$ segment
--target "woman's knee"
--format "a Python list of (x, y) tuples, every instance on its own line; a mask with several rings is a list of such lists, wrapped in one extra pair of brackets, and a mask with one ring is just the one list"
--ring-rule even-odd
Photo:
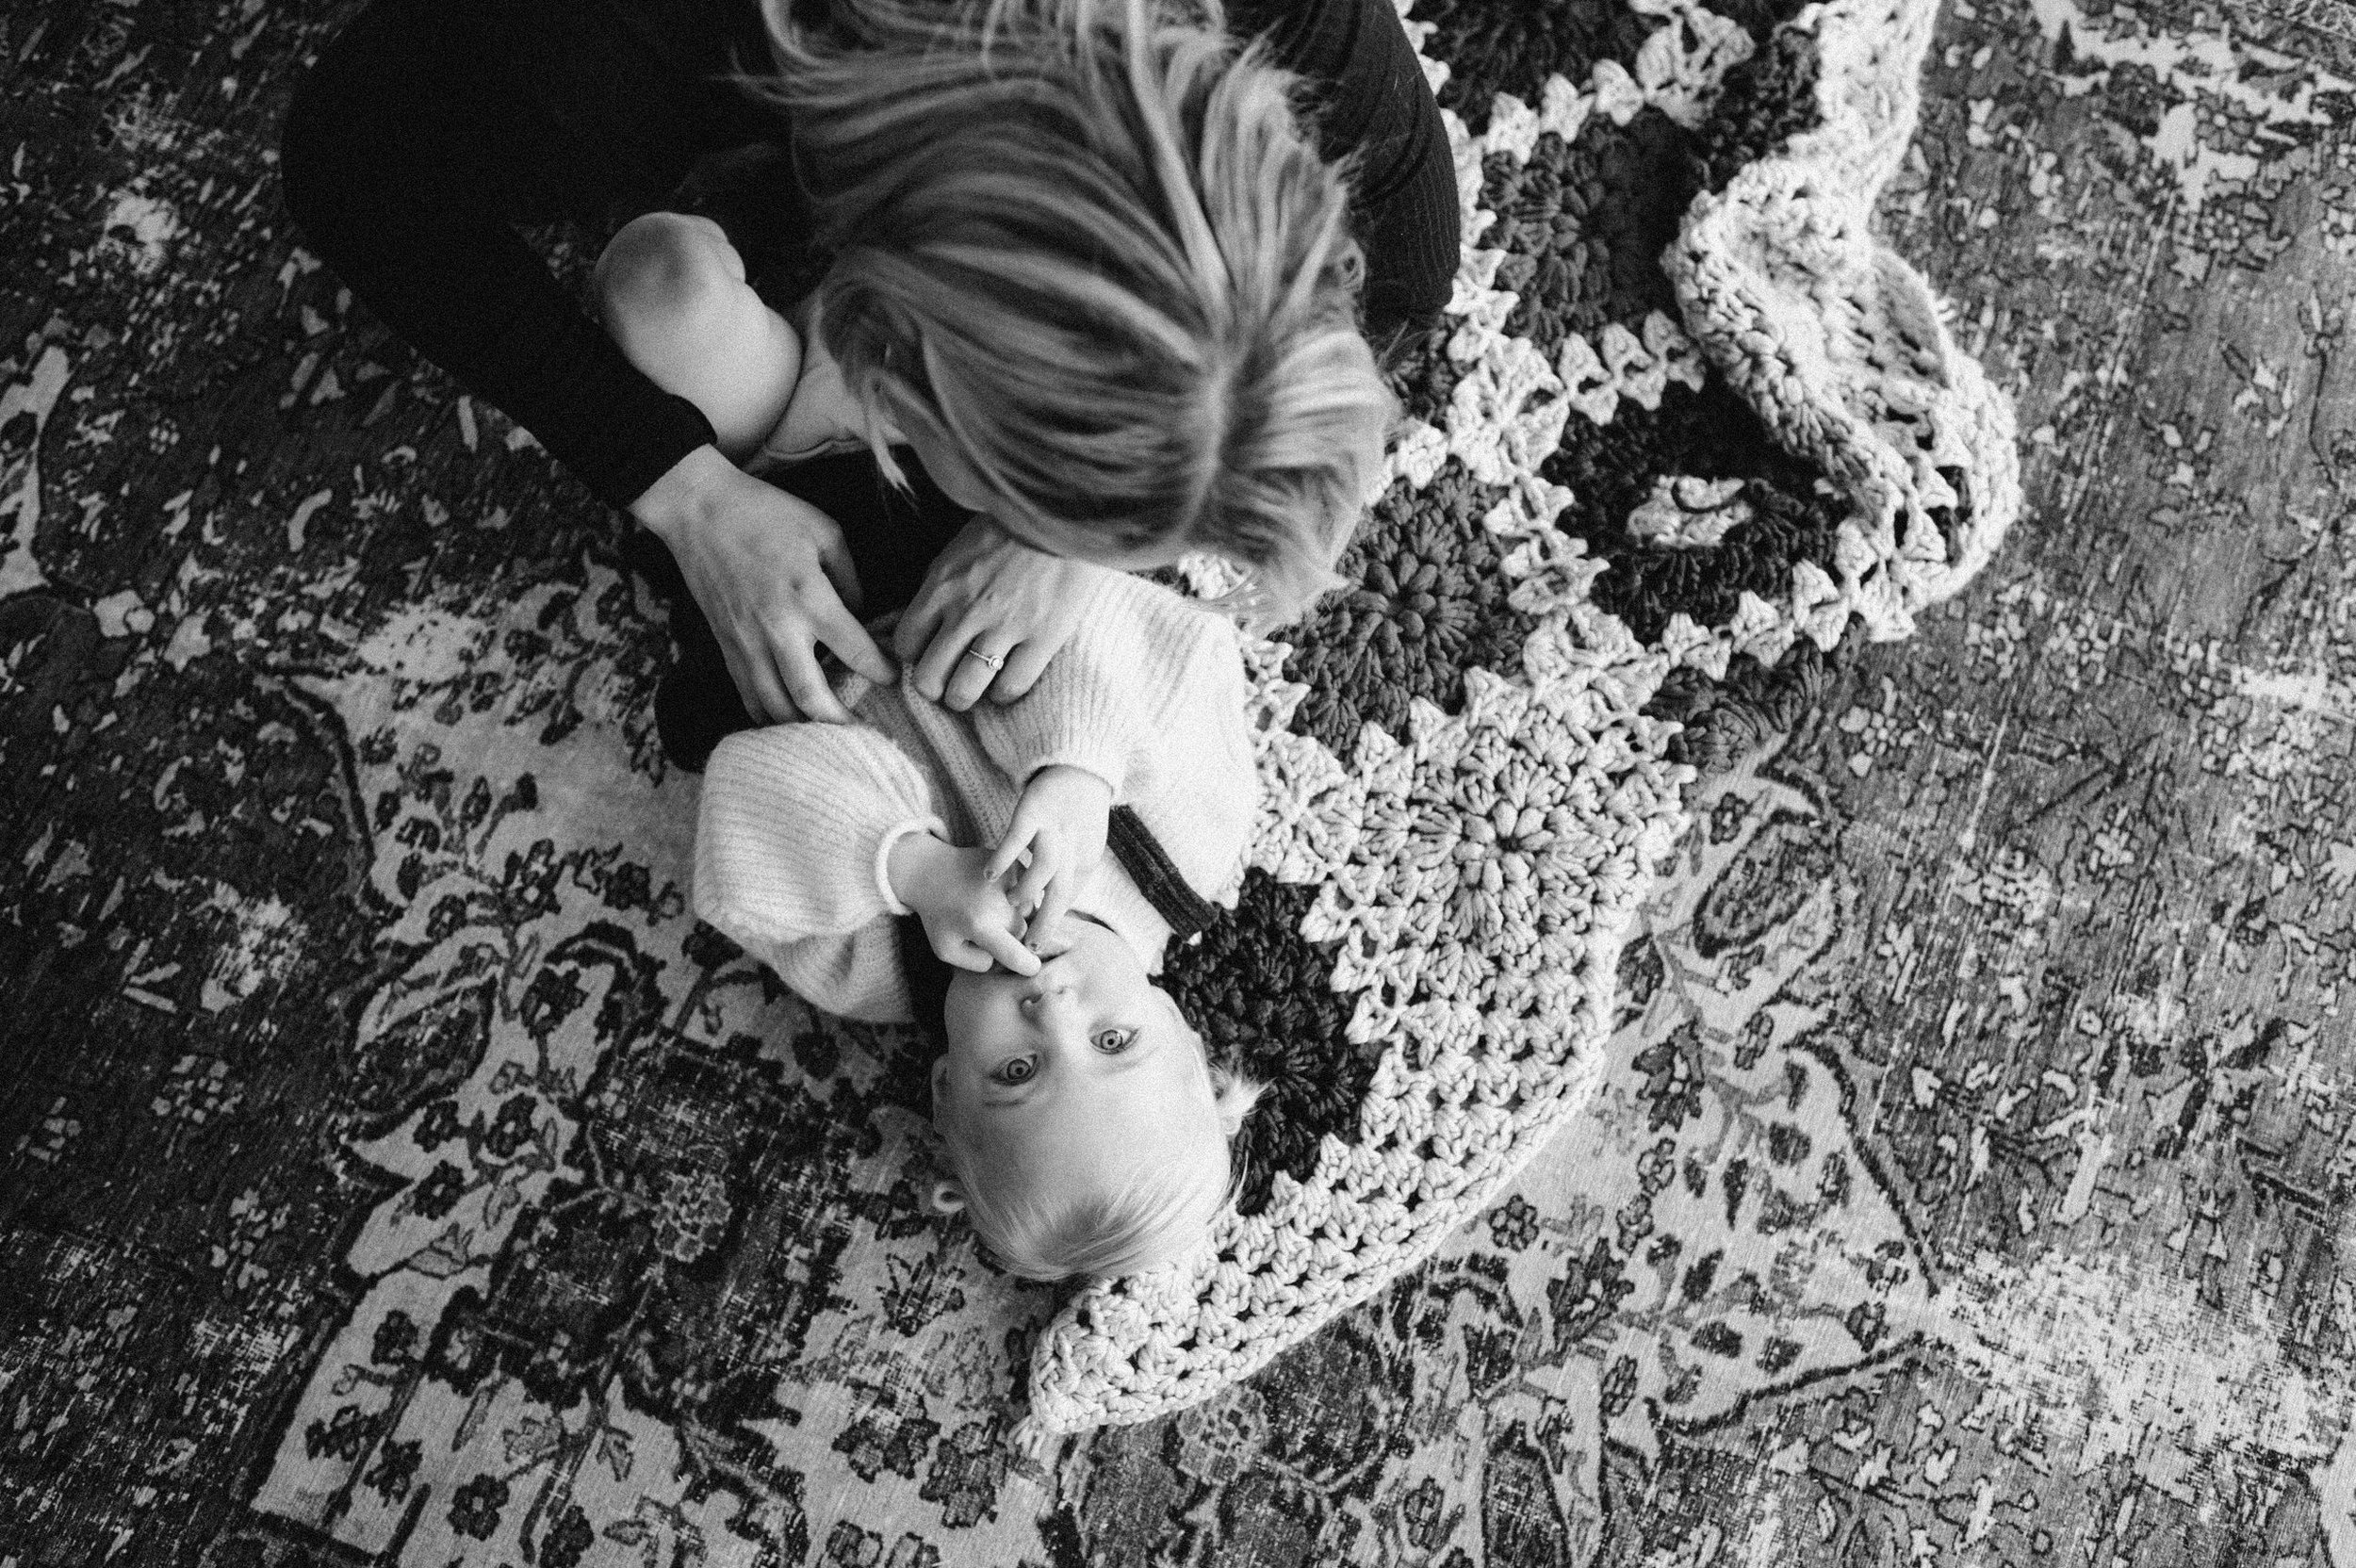
[(627, 349), (632, 336), (641, 333), (679, 334), (735, 309), (744, 278), (743, 262), (718, 224), (704, 217), (660, 211), (643, 215), (623, 227), (601, 253), (594, 272), (595, 293), (605, 326)]
[(719, 225), (707, 219), (660, 211), (636, 219), (616, 235), (597, 264), (595, 286), (601, 323), (628, 360), (660, 387), (694, 401), (711, 422), (722, 452), (738, 459), (756, 449), (781, 418), (796, 384), (800, 362), (798, 338), (746, 283), (743, 263)]

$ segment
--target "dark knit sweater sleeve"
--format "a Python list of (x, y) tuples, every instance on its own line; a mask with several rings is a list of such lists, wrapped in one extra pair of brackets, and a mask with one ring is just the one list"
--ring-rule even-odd
[(687, 453), (713, 439), (710, 424), (692, 402), (663, 391), (629, 363), (515, 230), (515, 224), (568, 216), (608, 218), (658, 205), (714, 130), (712, 111), (727, 44), (692, 5), (581, 6), (561, 18), (532, 4), (379, 0), (349, 25), (299, 87), (285, 127), (283, 171), (287, 206), (311, 244), (382, 320), (469, 389), (515, 418), (604, 500), (624, 507)]
[(1437, 316), (1448, 301), (1460, 255), (1461, 219), (1453, 159), (1438, 106), (1391, 0), (1243, 0), (1232, 9), (1232, 24), (1240, 33), (1265, 35), (1276, 58), (1308, 83), (1320, 152), (1329, 158), (1351, 160), (1354, 220), (1367, 267), (1365, 307), (1368, 335), (1380, 348), (1401, 329), (1423, 324)]

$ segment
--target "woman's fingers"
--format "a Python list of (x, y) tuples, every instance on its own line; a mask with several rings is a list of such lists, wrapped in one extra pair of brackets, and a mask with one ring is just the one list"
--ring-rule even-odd
[(788, 694), (805, 716), (826, 723), (847, 724), (851, 718), (829, 688), (815, 654), (814, 646), (788, 643), (777, 647)]
[(914, 669), (915, 685), (922, 694), (934, 701), (944, 701), (959, 664), (973, 662), (962, 658), (975, 632), (963, 615), (936, 626), (926, 641)]
[(1008, 659), (1008, 654), (986, 645), (987, 633), (973, 638), (962, 650), (949, 671), (940, 700), (943, 706), (957, 711), (969, 710), (987, 691)]
[[(895, 633), (895, 649), (903, 660), (913, 663), (931, 646), (945, 624), (968, 614), (987, 580), (974, 575), (977, 564), (986, 564), (1003, 537), (1000, 531), (985, 517), (973, 517), (935, 557)], [(937, 682), (926, 694), (938, 695)]]
[(946, 596), (938, 587), (939, 564), (937, 561), (917, 594), (903, 613), (893, 632), (893, 651), (903, 662), (914, 663), (926, 652), (949, 612)]
[(678, 466), (685, 489), (653, 511), (632, 507), (669, 547), (694, 596), (710, 623), (748, 711), (764, 722), (786, 722), (805, 715), (847, 718), (826, 686), (815, 652), (822, 643), (869, 680), (889, 681), (895, 675), (891, 662), (856, 620), (860, 585), (840, 527), (817, 508), (730, 466), (717, 451), (701, 449)]
[(953, 942), (947, 951), (935, 949), (943, 959), (954, 967), (973, 972), (985, 972), (992, 967), (992, 958), (990, 953), (976, 942), (969, 939)]
[(893, 652), (904, 662), (916, 663), (928, 649), (946, 612), (931, 595), (920, 595), (903, 613), (893, 631)]
[(723, 644), (724, 657), (748, 714), (761, 723), (791, 723), (802, 716), (775, 667), (768, 647), (756, 644), (748, 647)]
[(990, 684), (987, 694), (991, 700), (1003, 704), (1016, 701), (1027, 694), (1044, 672), (1052, 659), (1053, 648), (1043, 648), (1037, 641), (1027, 641), (1018, 645), (1007, 654), (1006, 663)]
[(832, 649), (848, 666), (872, 681), (889, 681), (894, 677), (893, 665), (837, 596), (831, 580), (819, 576), (801, 579), (788, 588), (789, 597), (771, 603), (747, 657), (753, 691), (761, 695), (763, 707), (755, 712), (773, 724), (805, 716), (833, 723), (847, 723), (850, 715), (831, 691), (815, 653), (820, 643)]
[(896, 678), (897, 668), (845, 606), (839, 604), (822, 611), (818, 617), (818, 640), (834, 652), (847, 667), (873, 682), (888, 683)]

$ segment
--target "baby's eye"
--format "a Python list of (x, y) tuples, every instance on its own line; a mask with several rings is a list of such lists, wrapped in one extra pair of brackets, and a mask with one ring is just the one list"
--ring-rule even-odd
[(1019, 1085), (1030, 1081), (1036, 1074), (1036, 1058), (1026, 1056), (1011, 1059), (1005, 1063), (990, 1075), (997, 1081), (1008, 1085)]
[(1092, 1037), (1091, 1043), (1102, 1054), (1114, 1054), (1126, 1051), (1137, 1038), (1137, 1031), (1134, 1029), (1108, 1028), (1098, 1032)]

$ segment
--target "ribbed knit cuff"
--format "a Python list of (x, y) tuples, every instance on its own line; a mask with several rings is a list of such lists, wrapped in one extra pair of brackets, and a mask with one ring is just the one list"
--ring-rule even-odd
[(745, 931), (777, 942), (849, 935), (885, 912), (887, 900), (879, 894), (877, 841), (899, 825), (929, 819), (939, 808), (910, 761), (879, 734), (860, 727), (806, 725), (771, 726), (721, 740), (709, 760), (697, 812), (695, 898), (697, 913), (743, 943)]
[(946, 841), (950, 834), (945, 822), (937, 815), (912, 819), (892, 825), (883, 835), (874, 858), (874, 875), (879, 895), (886, 908), (895, 917), (910, 915), (914, 910), (898, 898), (892, 885), (889, 871), (889, 861), (893, 849), (902, 839), (914, 833), (928, 832)]
[(1043, 756), (1028, 772), (1021, 782), (1025, 786), (1040, 773), (1051, 767), (1068, 767), (1088, 774), (1105, 784), (1116, 802), (1120, 799), (1126, 774), (1125, 758), (1109, 748), (1095, 746), (1076, 746)]

